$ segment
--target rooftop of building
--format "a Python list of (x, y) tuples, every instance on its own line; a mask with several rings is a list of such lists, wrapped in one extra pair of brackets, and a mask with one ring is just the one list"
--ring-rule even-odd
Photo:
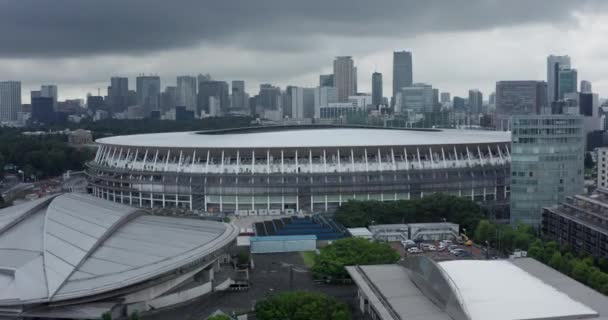
[(216, 222), (147, 215), (146, 211), (80, 194), (64, 194), (43, 198), (0, 210), (0, 305), (19, 305), (80, 298), (109, 292), (152, 279), (194, 262), (230, 244), (238, 236), (238, 229), (231, 225)]
[(300, 147), (304, 148), (327, 147), (401, 146), (448, 145), (499, 143), (510, 143), (511, 139), (510, 132), (449, 129), (410, 129), (357, 126), (306, 125), (302, 126), (271, 126), (192, 132), (184, 132), (145, 134), (120, 136), (98, 139), (98, 143), (111, 145), (130, 146), (188, 148), (277, 148)]

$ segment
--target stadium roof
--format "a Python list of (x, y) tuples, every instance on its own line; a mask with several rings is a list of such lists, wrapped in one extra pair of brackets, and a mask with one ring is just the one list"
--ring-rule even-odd
[(324, 147), (354, 147), (377, 146), (438, 145), (495, 143), (510, 143), (511, 138), (510, 132), (448, 129), (436, 130), (415, 130), (372, 128), (344, 128), (340, 127), (328, 128), (293, 128), (272, 130), (267, 128), (264, 130), (232, 130), (205, 132), (186, 132), (145, 134), (120, 136), (98, 139), (98, 143), (113, 145), (132, 146), (187, 148), (280, 148), (301, 147), (305, 148)]
[(64, 194), (44, 198), (0, 210), (0, 305), (16, 305), (79, 298), (107, 292), (146, 281), (195, 261), (229, 244), (238, 234), (237, 228), (231, 225), (201, 220), (182, 219), (145, 215), (146, 211), (84, 195), (74, 194)]
[[(441, 262), (437, 263), (441, 271), (449, 281), (451, 289), (465, 312), (466, 319), (475, 320), (494, 319), (492, 320), (573, 319), (591, 318), (601, 320), (608, 320), (608, 301), (607, 297), (556, 271), (531, 258), (523, 258), (512, 260), (465, 260)], [(422, 289), (414, 283), (412, 271), (403, 266), (397, 265), (348, 266), (347, 270), (359, 288), (369, 300), (381, 319), (451, 319), (449, 312), (433, 302), (438, 297), (427, 297)], [(432, 287), (438, 283), (427, 283)]]

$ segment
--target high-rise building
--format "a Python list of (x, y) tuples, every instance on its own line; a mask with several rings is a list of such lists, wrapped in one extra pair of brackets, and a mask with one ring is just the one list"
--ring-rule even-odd
[(319, 87), (334, 87), (334, 75), (332, 74), (327, 74), (325, 75), (320, 75), (319, 78)]
[(568, 69), (561, 69), (559, 72), (558, 90), (559, 100), (564, 99), (566, 94), (571, 93), (577, 92), (577, 86), (578, 82), (577, 77), (577, 69), (572, 69), (566, 68)]
[(468, 108), (468, 112), (472, 114), (478, 114), (482, 113), (483, 101), (483, 95), (480, 91), (476, 89), (471, 89), (473, 90), (469, 90)]
[(31, 101), (32, 108), (30, 120), (35, 123), (42, 124), (50, 124), (55, 122), (55, 114), (53, 104), (53, 97), (39, 97), (35, 98)]
[(592, 83), (589, 81), (585, 80), (581, 80), (580, 85), (580, 92), (583, 93), (592, 93)]
[(215, 97), (214, 103), (219, 103), (219, 110), (215, 110), (213, 111), (220, 114), (228, 111), (229, 105), (229, 87), (228, 83), (223, 81), (218, 81), (209, 80), (205, 81), (199, 82), (198, 86), (198, 113), (204, 112), (206, 113), (210, 113), (209, 97)]
[(466, 110), (466, 102), (464, 98), (456, 96), (454, 96), (453, 101), (453, 110), (457, 112), (465, 112)]
[(376, 72), (375, 71), (372, 75), (372, 104), (375, 106), (381, 105), (383, 101), (383, 86), (382, 73)]
[(314, 118), (320, 118), (320, 108), (328, 106), (329, 103), (334, 103), (338, 102), (338, 98), (337, 89), (334, 87), (318, 87), (314, 89)]
[(275, 110), (279, 109), (281, 91), (279, 87), (276, 87), (270, 84), (261, 84), (258, 97), (257, 104), (262, 107), (262, 110)]
[(433, 90), (432, 86), (427, 84), (421, 83), (416, 83), (411, 86), (401, 88), (401, 94), (400, 105), (398, 109), (402, 112), (411, 112), (418, 113), (431, 112), (434, 110), (433, 97)]
[(247, 109), (247, 104), (245, 86), (245, 81), (241, 80), (233, 80), (231, 88), (231, 109), (243, 111)]
[(401, 91), (402, 88), (407, 87), (411, 87), (413, 83), (413, 72), (412, 57), (412, 53), (407, 51), (398, 51), (393, 53), (393, 99), (395, 98), (397, 93)]
[(152, 111), (160, 111), (160, 102), (161, 84), (159, 76), (142, 76), (144, 75), (136, 77), (137, 104), (143, 108), (145, 118), (148, 117)]
[(489, 105), (494, 106), (496, 105), (496, 94), (497, 93), (493, 92), (488, 96), (488, 99)]
[(129, 104), (129, 88), (128, 83), (129, 81), (127, 77), (111, 77), (111, 84), (110, 89), (108, 93), (108, 97), (110, 106), (111, 113), (117, 113), (125, 111)]
[(559, 74), (560, 70), (565, 69), (570, 69), (571, 62), (570, 57), (566, 55), (562, 56), (551, 55), (547, 57), (547, 103), (549, 106), (555, 101), (560, 100), (559, 91)]
[[(161, 110), (162, 112), (166, 112), (175, 108), (177, 106), (181, 106), (178, 102), (178, 87), (174, 86), (167, 86), (163, 92), (162, 92), (160, 100), (161, 106)], [(189, 111), (195, 111), (193, 110), (186, 110)]]
[(314, 109), (315, 104), (314, 101), (314, 88), (306, 88), (296, 87), (291, 90), (292, 95), (291, 114), (292, 118), (297, 119), (309, 119), (314, 117), (315, 110)]
[(513, 116), (512, 121), (511, 180), (510, 208), (511, 212), (511, 220), (513, 224), (521, 222), (537, 226), (541, 223), (541, 208), (555, 205), (564, 200), (565, 197), (584, 192), (583, 165), (585, 146), (585, 136), (583, 128), (583, 117), (571, 115), (528, 115), (526, 116)]
[(597, 148), (597, 188), (600, 188), (606, 191), (608, 191), (608, 147)]
[(350, 56), (340, 56), (335, 59), (333, 64), (334, 76), (334, 85), (338, 91), (338, 98), (339, 102), (347, 102), (349, 96), (355, 95), (357, 86), (356, 69), (354, 65), (354, 62)]
[(441, 92), (440, 95), (440, 102), (443, 104), (449, 104), (451, 101), (451, 97), (449, 92)]
[(21, 82), (15, 81), (0, 81), (0, 122), (14, 122), (18, 120), (18, 113), (21, 109)]
[(509, 130), (510, 126), (510, 117), (513, 115), (528, 115), (541, 114), (548, 106), (546, 98), (547, 83), (543, 81), (500, 81), (496, 83), (496, 96), (495, 127), (500, 130)]
[(197, 106), (197, 78), (193, 76), (177, 76), (177, 97), (176, 105), (186, 107), (186, 111), (195, 111)]
[(53, 108), (56, 109), (58, 98), (58, 89), (56, 85), (42, 85), (40, 91), (41, 95), (39, 96), (44, 97), (52, 98), (53, 102)]

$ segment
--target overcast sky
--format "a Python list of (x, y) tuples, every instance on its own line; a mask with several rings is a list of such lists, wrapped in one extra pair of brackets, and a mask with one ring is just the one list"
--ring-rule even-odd
[(174, 85), (176, 75), (207, 73), (220, 80), (245, 79), (248, 92), (256, 94), (260, 83), (279, 85), (317, 86), (320, 73), (331, 73), (333, 56), (352, 55), (358, 68), (358, 87), (361, 92), (371, 92), (371, 73), (376, 70), (384, 75), (384, 96), (392, 95), (392, 52), (396, 50), (412, 50), (415, 82), (425, 82), (456, 95), (465, 95), (470, 88), (482, 89), (485, 99), (494, 89), (496, 80), (546, 80), (546, 55), (551, 54), (569, 54), (580, 78), (592, 81), (594, 91), (605, 97), (608, 93), (608, 46), (605, 39), (608, 32), (608, 0), (299, 0), (111, 0), (97, 1), (75, 0), (0, 0), (0, 80), (19, 80), (23, 82), (24, 103), (29, 101), (29, 91), (46, 83), (59, 85), (59, 98), (84, 98), (87, 92), (96, 93), (99, 87), (104, 95), (111, 76), (130, 76), (130, 89), (135, 87), (134, 77), (140, 73), (161, 75), (163, 86)]

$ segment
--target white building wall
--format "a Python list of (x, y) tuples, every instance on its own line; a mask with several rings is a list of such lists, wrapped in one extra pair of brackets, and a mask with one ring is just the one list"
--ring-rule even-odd
[(608, 148), (598, 148), (597, 153), (597, 187), (608, 190)]

